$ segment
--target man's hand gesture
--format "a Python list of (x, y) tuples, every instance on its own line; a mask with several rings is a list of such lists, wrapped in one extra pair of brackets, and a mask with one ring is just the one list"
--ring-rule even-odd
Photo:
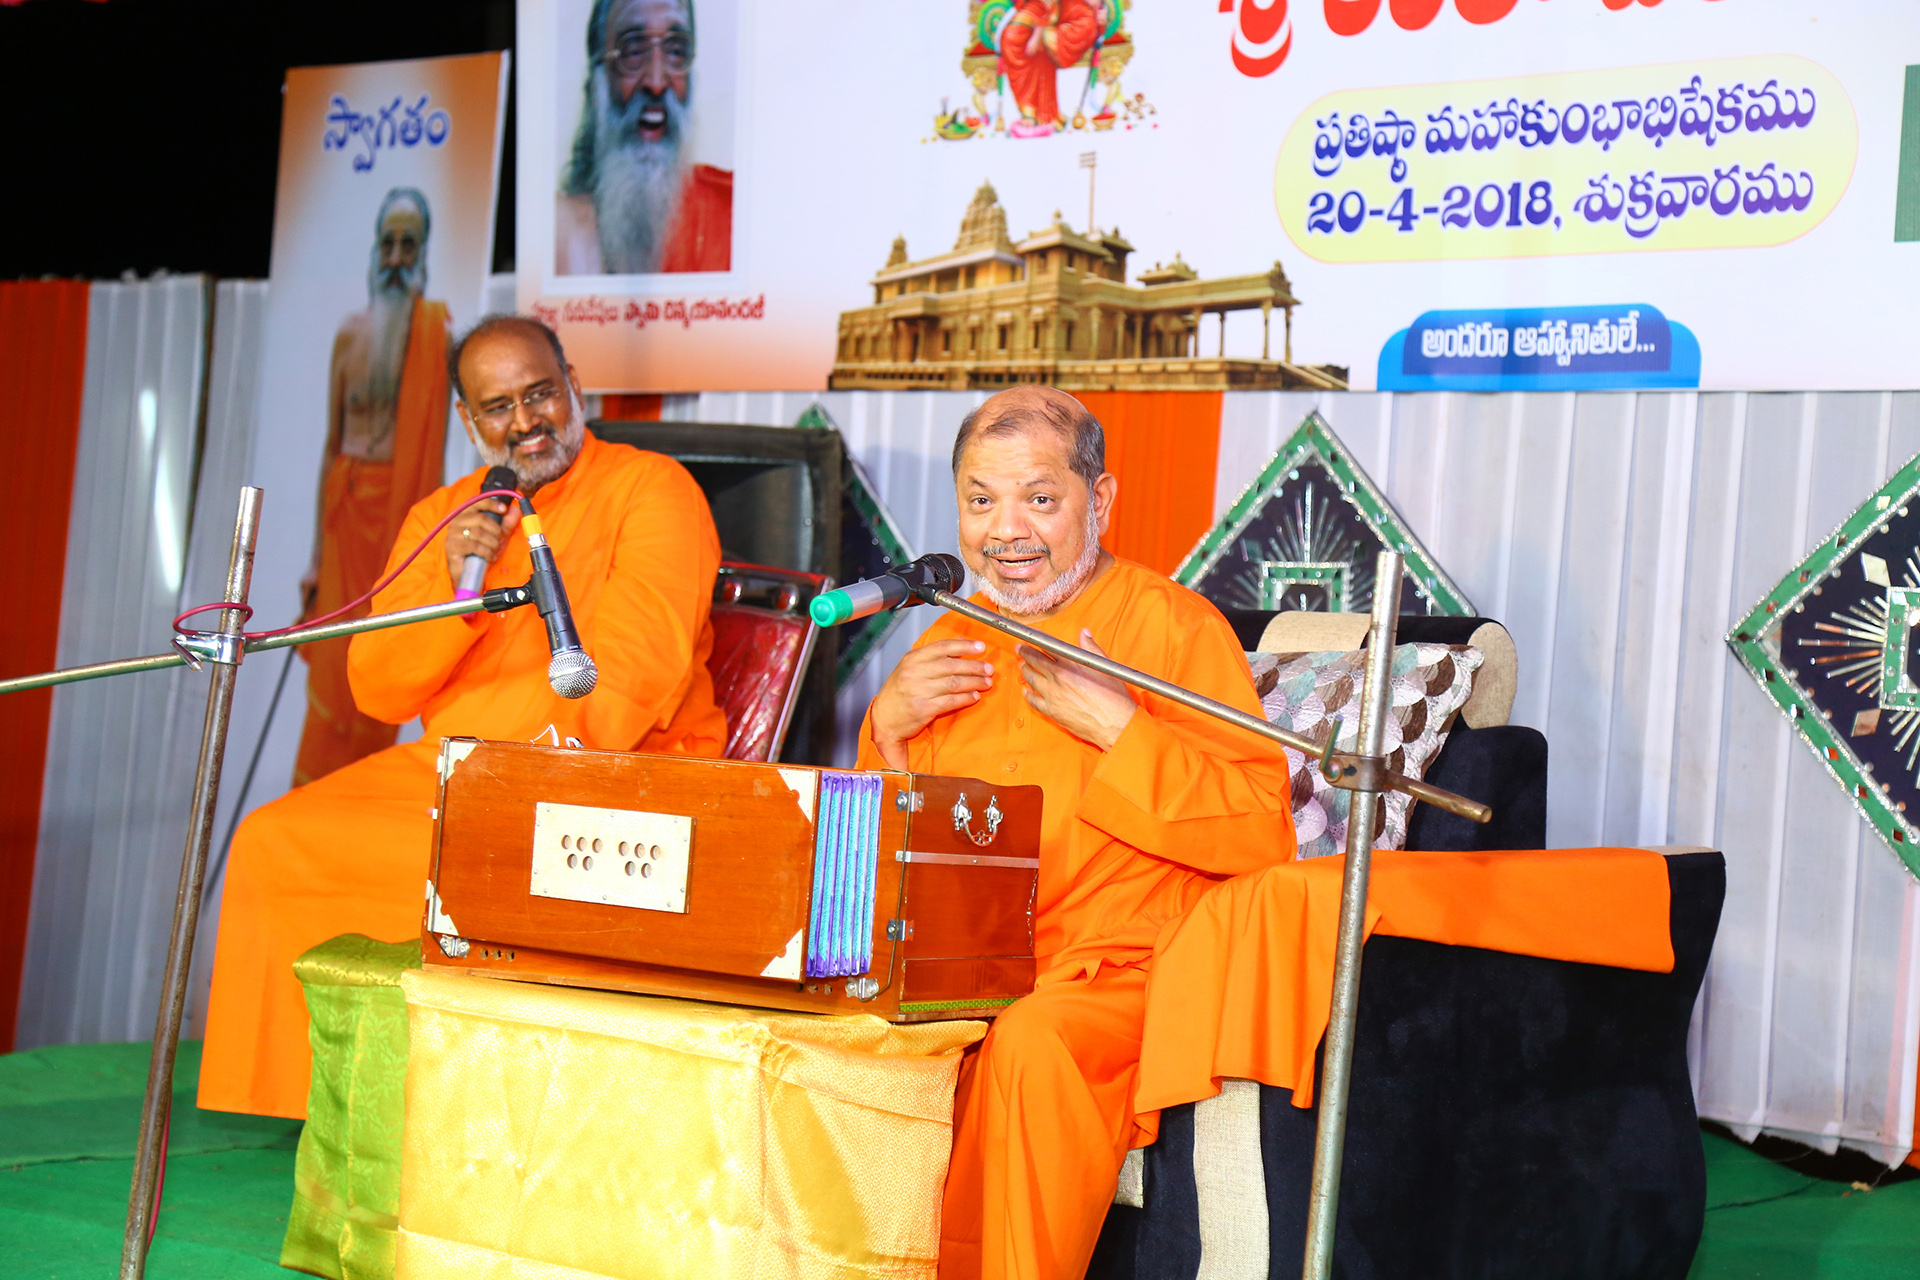
[[(1017, 650), (1023, 662), (1021, 670), (1027, 703), (1070, 733), (1105, 750), (1113, 748), (1138, 707), (1120, 681), (1073, 662), (1056, 658), (1032, 646), (1021, 645)], [(1100, 656), (1108, 656), (1094, 640), (1090, 630), (1082, 628), (1079, 647)]]
[(980, 658), (986, 646), (980, 641), (955, 639), (933, 642), (909, 651), (890, 675), (871, 707), (874, 744), (889, 767), (904, 771), (909, 768), (905, 743), (938, 717), (974, 704), (992, 685), (993, 666)]

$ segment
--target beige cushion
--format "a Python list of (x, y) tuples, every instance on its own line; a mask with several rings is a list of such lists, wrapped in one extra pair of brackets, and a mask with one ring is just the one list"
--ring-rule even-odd
[[(1460, 712), (1467, 725), (1475, 729), (1508, 724), (1517, 686), (1517, 654), (1512, 638), (1501, 623), (1488, 621), (1474, 631), (1467, 642), (1483, 654), (1483, 664), (1475, 674), (1472, 693)], [(1258, 649), (1264, 653), (1295, 653), (1361, 649), (1371, 620), (1367, 614), (1290, 610), (1275, 614), (1262, 635)]]
[[(1468, 698), (1482, 655), (1471, 647), (1412, 643), (1395, 646), (1392, 665), (1391, 712), (1383, 729), (1382, 751), (1391, 769), (1417, 780), (1443, 745), (1456, 714)], [(1282, 656), (1273, 685), (1262, 701), (1267, 720), (1319, 742), (1332, 730), (1337, 731), (1340, 750), (1354, 750), (1366, 656), (1359, 651), (1345, 650)], [(1300, 859), (1344, 852), (1351, 792), (1332, 787), (1318, 771), (1317, 762), (1288, 747), (1294, 823)], [(1376, 812), (1375, 849), (1403, 849), (1410, 796), (1392, 791)]]
[(1258, 647), (1262, 653), (1298, 653), (1359, 650), (1364, 643), (1370, 620), (1368, 614), (1289, 610), (1275, 614), (1264, 631)]

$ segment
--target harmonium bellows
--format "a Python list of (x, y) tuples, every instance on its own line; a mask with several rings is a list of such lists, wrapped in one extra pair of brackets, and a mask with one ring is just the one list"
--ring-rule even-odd
[(1040, 788), (892, 771), (847, 771), (448, 738), (443, 742), (423, 945), (426, 964), (488, 976), (676, 996), (788, 1010), (869, 1013), (896, 1022), (991, 1016), (1034, 986), (1033, 923), (1042, 804)]

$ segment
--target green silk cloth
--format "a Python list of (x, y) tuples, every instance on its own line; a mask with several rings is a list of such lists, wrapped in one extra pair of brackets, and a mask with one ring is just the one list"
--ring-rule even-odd
[(398, 983), (403, 971), (422, 967), (419, 942), (381, 943), (355, 933), (337, 937), (304, 953), (294, 963), (309, 1012), (312, 1069), (307, 1121), (296, 1153), (294, 1194), (280, 1260), (281, 1266), (339, 1280), (393, 1280), (404, 1118), (404, 1093), (409, 1044), (407, 1008)]

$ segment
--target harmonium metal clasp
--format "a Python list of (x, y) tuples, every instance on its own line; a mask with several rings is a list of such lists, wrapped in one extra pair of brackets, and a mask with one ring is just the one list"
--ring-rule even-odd
[(984, 834), (972, 829), (973, 814), (968, 806), (966, 793), (961, 792), (952, 808), (952, 814), (955, 831), (965, 835), (974, 845), (985, 847), (993, 842), (1004, 816), (997, 803), (997, 796), (991, 794), (984, 815), (986, 826)]

